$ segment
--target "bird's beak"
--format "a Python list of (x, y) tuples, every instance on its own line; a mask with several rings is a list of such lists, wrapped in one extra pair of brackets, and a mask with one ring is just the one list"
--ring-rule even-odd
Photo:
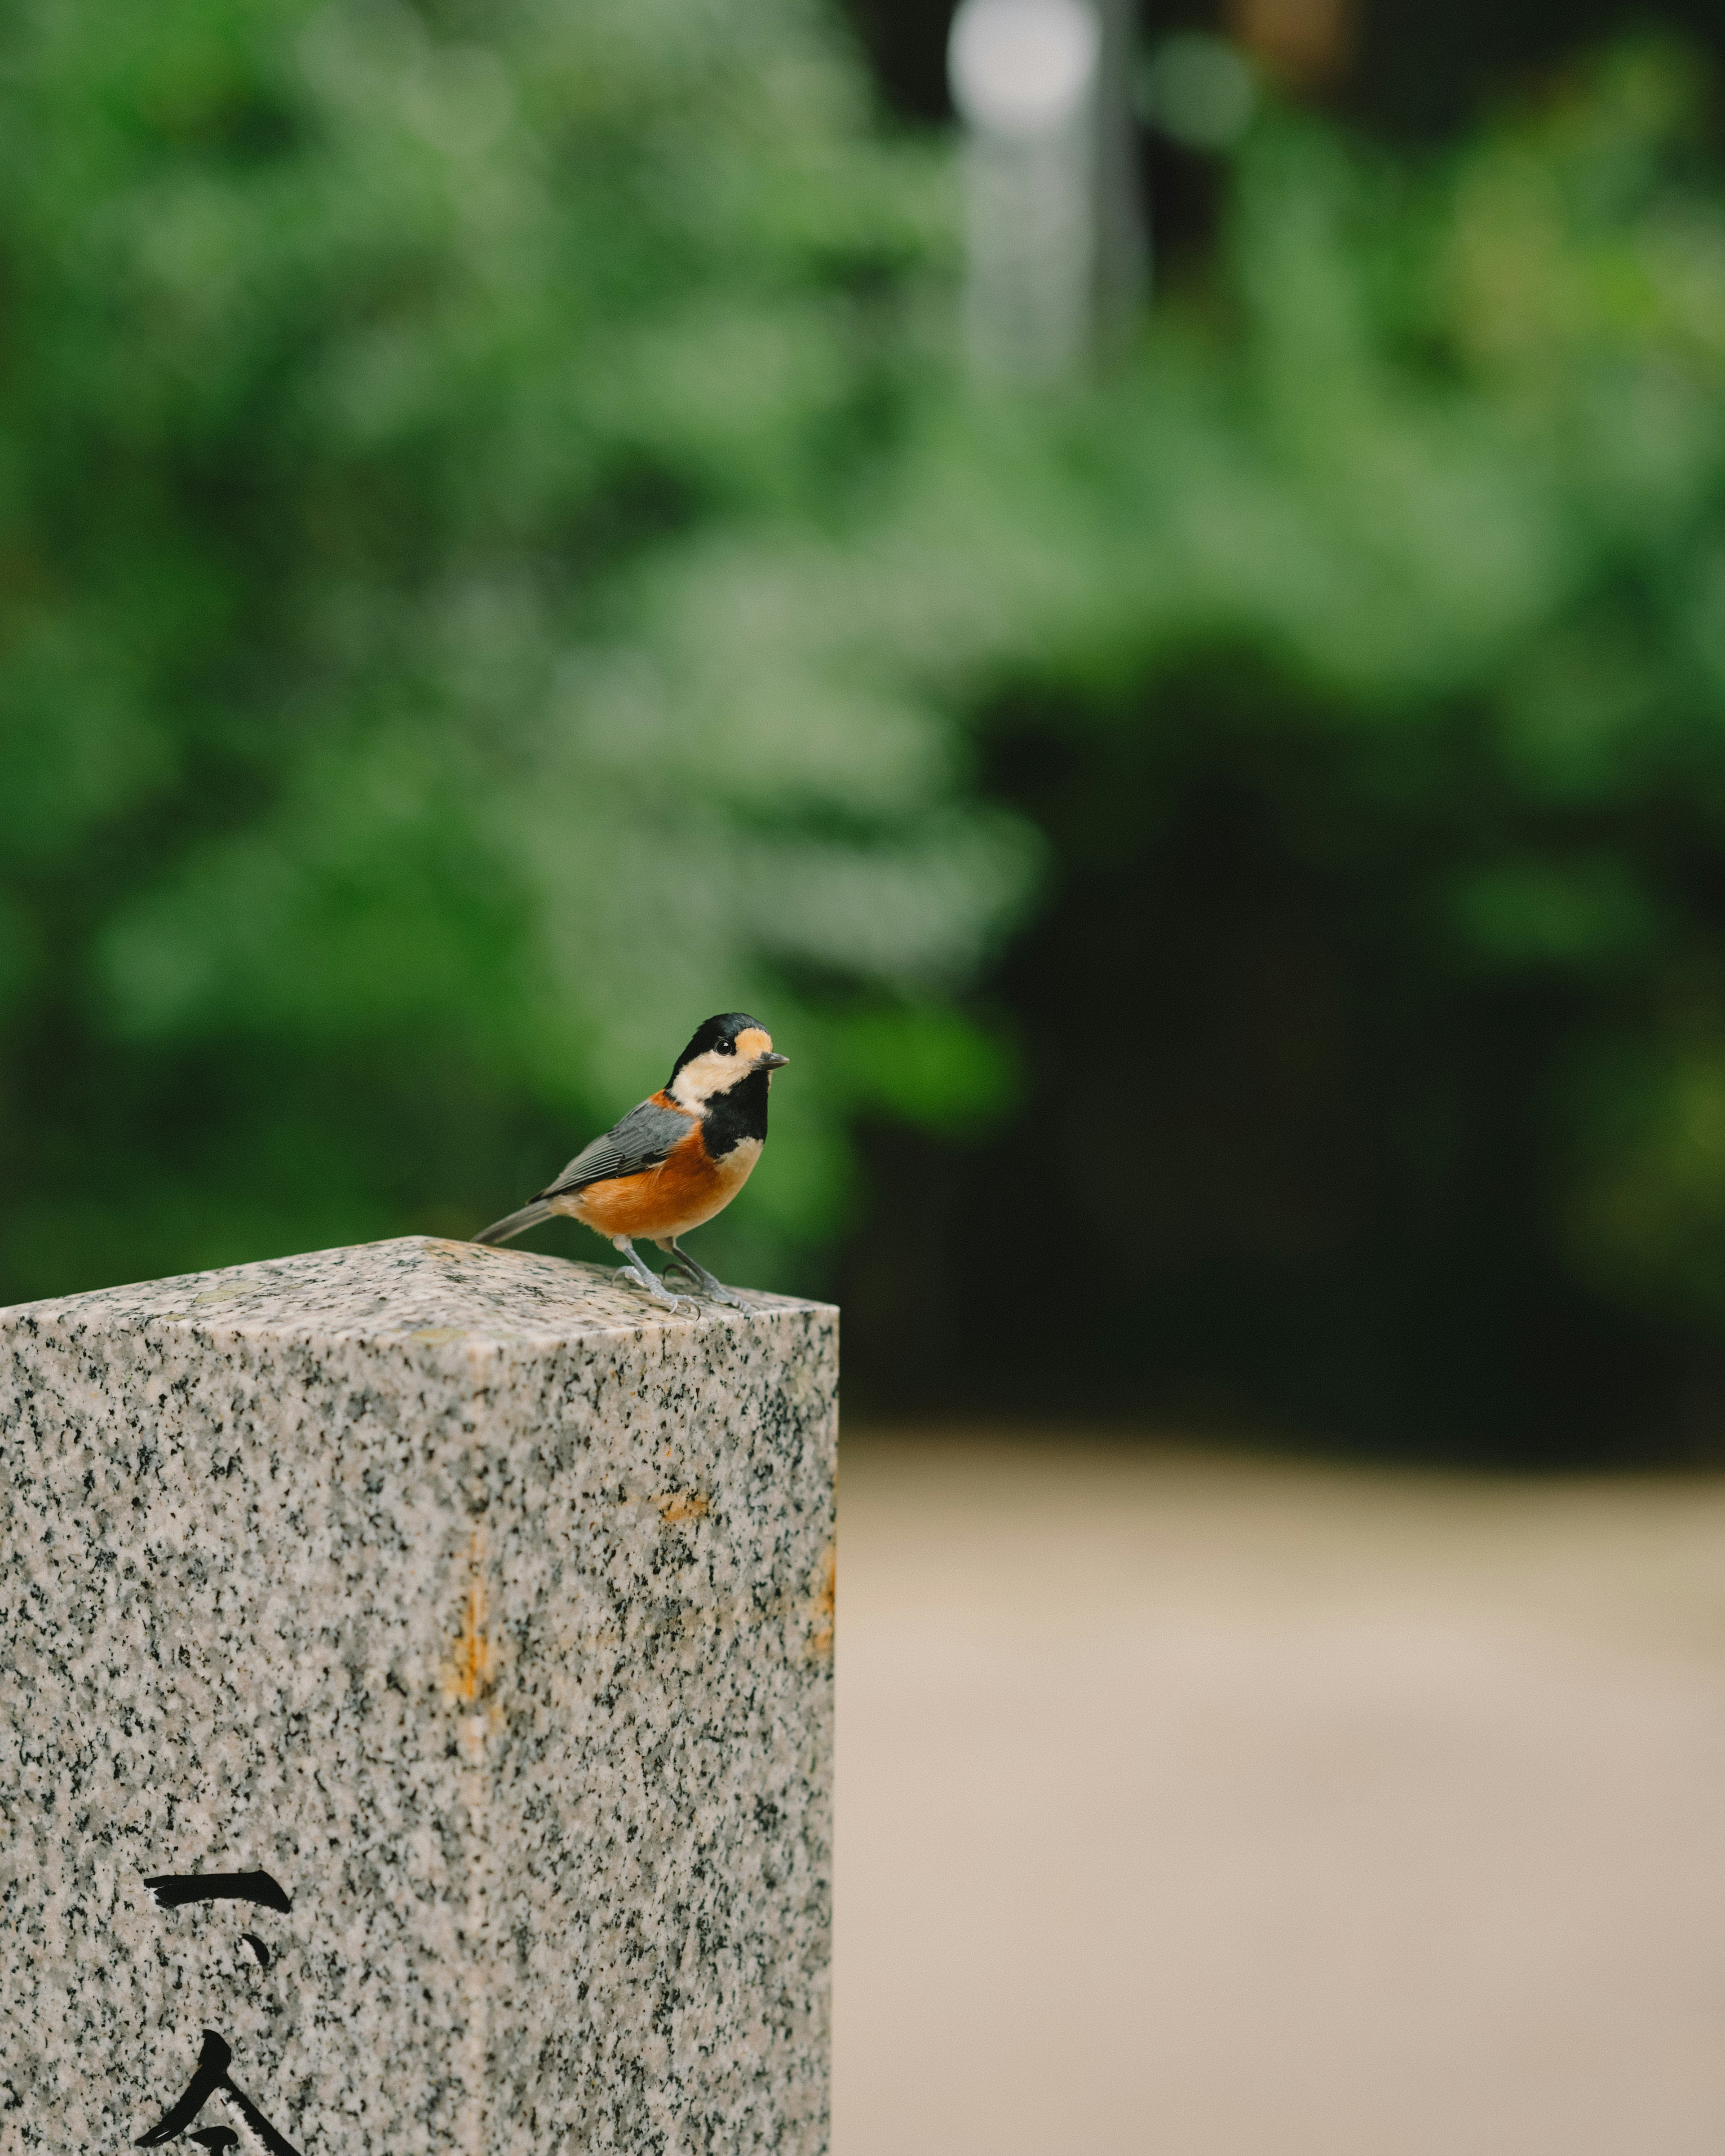
[(769, 1050), (755, 1059), (754, 1067), (757, 1070), (770, 1070), (787, 1065), (790, 1059), (783, 1054)]

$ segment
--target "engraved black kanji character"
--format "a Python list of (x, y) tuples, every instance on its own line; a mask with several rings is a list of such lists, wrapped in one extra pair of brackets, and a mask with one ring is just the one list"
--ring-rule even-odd
[[(277, 1881), (264, 1871), (244, 1872), (158, 1875), (146, 1878), (144, 1884), (154, 1907), (167, 1910), (198, 1902), (234, 1899), (246, 1901), (287, 1913), (291, 1910), (291, 1898)], [(270, 1948), (254, 1932), (243, 1932), (238, 1939), (241, 1956), (260, 1971), (268, 1970), (274, 1958)]]
[[(298, 2156), (290, 2143), (275, 2130), (227, 2075), (232, 2052), (217, 2032), (206, 2030), (198, 2066), (187, 2092), (136, 2145), (148, 2148), (177, 2138), (190, 2127), (204, 2102), (219, 2089), (228, 2095), (271, 2156)], [(143, 1882), (155, 1907), (168, 1910), (198, 1902), (239, 1900), (285, 1912), (291, 1912), (291, 1898), (274, 1876), (261, 1870), (242, 1872), (156, 1875)], [(239, 2137), (230, 2128), (218, 2126), (194, 2132), (189, 2137), (203, 2147), (218, 2153), (237, 2148)], [(268, 1969), (273, 1958), (270, 1948), (256, 1933), (240, 1933), (240, 1953), (259, 1969)]]
[[(228, 2094), (270, 2156), (300, 2156), (300, 2153), (264, 2118), (228, 2076), (233, 2053), (218, 2033), (206, 2029), (198, 2066), (184, 2095), (150, 2131), (140, 2137), (134, 2145), (141, 2148), (157, 2147), (177, 2138), (193, 2126), (204, 2103), (219, 2090)], [(237, 2145), (238, 2138), (230, 2129), (217, 2128), (200, 2132), (193, 2138), (208, 2148), (221, 2149)]]

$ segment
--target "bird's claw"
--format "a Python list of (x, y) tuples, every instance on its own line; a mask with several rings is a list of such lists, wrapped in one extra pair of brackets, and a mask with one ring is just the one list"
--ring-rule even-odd
[(700, 1305), (692, 1296), (679, 1294), (665, 1287), (656, 1279), (645, 1279), (632, 1267), (625, 1265), (616, 1269), (620, 1281), (647, 1293), (674, 1314), (680, 1305), (686, 1303), (693, 1314), (700, 1315)]
[(702, 1268), (696, 1268), (690, 1261), (674, 1259), (666, 1270), (675, 1269), (696, 1289), (723, 1305), (739, 1309), (747, 1307), (739, 1296)]

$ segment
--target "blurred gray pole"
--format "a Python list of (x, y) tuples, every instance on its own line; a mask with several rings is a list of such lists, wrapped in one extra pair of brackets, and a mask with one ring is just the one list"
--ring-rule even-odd
[(973, 361), (986, 374), (1022, 382), (1049, 382), (1076, 371), (1090, 345), (1097, 240), (1093, 179), (1096, 106), (1101, 38), (1100, 20), (1090, 0), (963, 0), (953, 21), (948, 60), (954, 100), (967, 126), (964, 158), (967, 258), (965, 327)]
[(1105, 332), (1125, 321), (1142, 287), (1145, 257), (1127, 90), (1134, 0), (963, 0), (953, 23), (948, 54), (952, 95), (966, 126), (964, 168), (968, 258), (965, 311), (967, 342), (979, 372), (1025, 382), (1050, 382), (1076, 373)]
[(1149, 238), (1142, 196), (1142, 181), (1132, 89), (1137, 59), (1137, 0), (1096, 0), (1102, 28), (1096, 105), (1095, 180), (1097, 225), (1095, 275), (1099, 341), (1105, 349), (1126, 337), (1150, 278)]

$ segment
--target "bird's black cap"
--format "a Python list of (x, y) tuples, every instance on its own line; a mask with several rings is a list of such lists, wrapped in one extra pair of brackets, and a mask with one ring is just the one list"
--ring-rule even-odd
[(672, 1081), (687, 1064), (698, 1056), (711, 1050), (734, 1053), (737, 1039), (745, 1030), (768, 1031), (759, 1020), (744, 1013), (730, 1013), (709, 1018), (699, 1027), (674, 1065), (671, 1076)]

